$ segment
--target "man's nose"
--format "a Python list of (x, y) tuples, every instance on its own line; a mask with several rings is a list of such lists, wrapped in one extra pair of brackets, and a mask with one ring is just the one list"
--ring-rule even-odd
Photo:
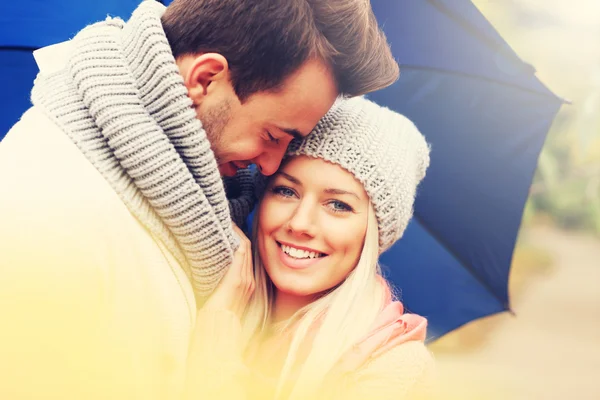
[(265, 150), (254, 162), (257, 166), (263, 175), (269, 176), (275, 173), (279, 167), (287, 149), (287, 144), (283, 145), (283, 144), (276, 148)]

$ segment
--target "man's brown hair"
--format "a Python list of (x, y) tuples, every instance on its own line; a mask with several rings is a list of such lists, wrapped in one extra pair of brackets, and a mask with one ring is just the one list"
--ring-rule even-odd
[(273, 90), (310, 58), (320, 59), (330, 66), (340, 94), (347, 96), (357, 96), (388, 86), (398, 78), (399, 69), (383, 33), (378, 26), (368, 0), (174, 0), (163, 15), (162, 24), (175, 57), (210, 52), (220, 53), (228, 60), (233, 86), (240, 100), (244, 100), (256, 92)]

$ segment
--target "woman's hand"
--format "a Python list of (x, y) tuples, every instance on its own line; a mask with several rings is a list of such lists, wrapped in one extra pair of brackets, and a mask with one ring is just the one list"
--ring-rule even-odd
[(214, 309), (223, 309), (231, 311), (241, 318), (245, 310), (249, 300), (254, 291), (255, 287), (251, 245), (250, 241), (238, 227), (234, 223), (233, 228), (240, 238), (240, 245), (234, 255), (233, 262), (217, 287), (211, 296), (204, 305), (203, 309), (207, 308)]
[(247, 371), (242, 358), (243, 351), (241, 318), (255, 287), (251, 245), (241, 230), (234, 225), (233, 229), (240, 238), (240, 246), (234, 255), (233, 260), (218, 286), (198, 312), (196, 323), (193, 333), (188, 356), (186, 387), (186, 399), (215, 399), (220, 398), (245, 399), (245, 387), (239, 383), (246, 377)]
[(343, 387), (347, 387), (352, 378), (353, 374), (373, 359), (377, 357), (387, 350), (386, 346), (398, 336), (404, 332), (407, 325), (400, 320), (397, 320), (379, 327), (365, 338), (347, 350), (329, 372), (325, 380), (327, 387), (331, 389), (337, 388), (340, 384)]

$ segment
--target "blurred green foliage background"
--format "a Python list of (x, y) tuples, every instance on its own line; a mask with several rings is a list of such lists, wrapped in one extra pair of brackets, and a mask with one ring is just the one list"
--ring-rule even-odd
[(600, 0), (474, 0), (475, 4), (523, 59), (535, 67), (539, 78), (559, 96), (572, 102), (563, 106), (552, 127), (540, 158), (524, 217), (524, 225), (547, 220), (561, 228), (589, 231), (600, 236)]

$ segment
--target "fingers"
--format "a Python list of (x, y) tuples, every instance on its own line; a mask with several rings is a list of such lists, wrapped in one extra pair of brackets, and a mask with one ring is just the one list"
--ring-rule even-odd
[(248, 303), (248, 301), (254, 289), (254, 282), (252, 262), (252, 254), (250, 241), (239, 228), (233, 225), (233, 228), (240, 238), (240, 245), (234, 253), (232, 262), (218, 286), (203, 307), (229, 310), (241, 317)]
[(394, 322), (394, 323), (380, 329), (366, 339), (355, 345), (347, 352), (342, 357), (338, 366), (343, 371), (351, 371), (359, 368), (370, 359), (374, 358), (380, 354), (382, 349), (384, 349), (389, 340), (401, 330), (402, 326), (400, 322)]
[(249, 240), (241, 230), (233, 223), (233, 229), (235, 233), (239, 236), (240, 240), (240, 244), (238, 249), (236, 253), (243, 253), (243, 259), (240, 265), (240, 278), (243, 285), (246, 286), (249, 284), (250, 280), (248, 274), (249, 262), (251, 266), (251, 245)]
[(245, 240), (249, 240), (248, 239), (244, 233), (236, 224), (232, 224), (232, 227), (235, 233), (239, 236), (241, 241), (245, 239)]
[(381, 349), (384, 348), (391, 338), (398, 334), (398, 333), (402, 328), (401, 322), (395, 322), (377, 331), (372, 335), (360, 344), (362, 353), (367, 354), (372, 357)]
[(253, 264), (253, 259), (251, 243), (244, 233), (234, 223), (233, 229), (240, 238), (240, 245), (238, 252), (243, 252), (244, 258), (239, 267), (240, 267), (239, 274), (241, 282), (241, 288), (242, 293), (240, 293), (246, 301), (244, 303), (249, 299), (253, 292), (255, 287)]
[(232, 281), (236, 286), (242, 284), (243, 280), (241, 279), (242, 275), (246, 261), (247, 251), (247, 247), (241, 242), (240, 245), (234, 254), (233, 260), (228, 272), (228, 275), (231, 275)]

